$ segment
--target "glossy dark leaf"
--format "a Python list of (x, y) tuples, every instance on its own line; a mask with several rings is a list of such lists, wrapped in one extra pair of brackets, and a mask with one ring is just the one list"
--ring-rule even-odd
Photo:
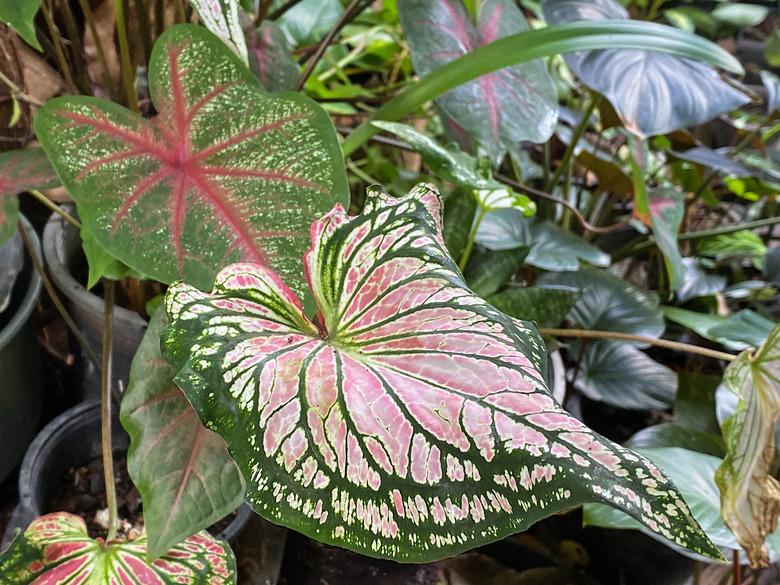
[(493, 250), (511, 249), (520, 246), (531, 246), (526, 260), (527, 264), (546, 270), (557, 271), (568, 271), (577, 270), (583, 261), (596, 266), (607, 267), (610, 263), (610, 256), (576, 235), (549, 221), (533, 221), (523, 216), (520, 211), (512, 209), (500, 209), (486, 214), (478, 229), (476, 240), (479, 244)]
[(480, 251), (472, 255), (464, 274), (469, 287), (478, 295), (483, 298), (487, 298), (500, 290), (507, 282), (521, 267), (528, 252), (528, 247), (518, 248), (498, 251), (488, 250)]
[(756, 173), (743, 164), (729, 156), (733, 149), (729, 147), (725, 147), (717, 149), (712, 149), (702, 146), (698, 146), (684, 151), (671, 151), (671, 154), (678, 159), (708, 167), (725, 175), (737, 177), (754, 177)]
[(176, 379), (203, 420), (223, 436), (247, 481), (247, 499), (258, 513), (322, 541), (370, 555), (415, 563), (443, 558), (522, 530), (544, 517), (590, 500), (610, 502), (670, 537), (705, 554), (716, 551), (689, 521), (689, 511), (665, 478), (641, 458), (594, 433), (555, 403), (542, 378), (545, 345), (531, 324), (504, 315), (469, 291), (442, 241), (440, 199), (432, 188), (422, 185), (400, 199), (371, 189), (362, 213), (350, 218), (340, 206), (312, 225), (312, 245), (303, 262), (320, 312), (315, 323), (307, 319), (295, 294), (269, 269), (253, 264), (236, 264), (222, 271), (211, 294), (178, 282), (167, 291), (166, 306), (172, 321), (164, 337), (164, 354), (180, 369)]
[(210, 526), (231, 513), (243, 503), (244, 482), (239, 470), (229, 455), (224, 440), (217, 434), (205, 428), (181, 391), (173, 381), (174, 369), (163, 358), (160, 349), (160, 336), (167, 323), (165, 312), (161, 306), (151, 320), (140, 346), (133, 359), (128, 386), (122, 401), (121, 420), (131, 439), (127, 463), (129, 472), (142, 497), (149, 558), (159, 557), (187, 537)]
[(446, 198), (444, 204), (444, 216), (443, 235), (446, 246), (451, 256), (455, 258), (460, 258), (465, 247), (476, 212), (477, 204), (471, 193), (465, 190), (459, 189), (449, 194)]
[(681, 286), (677, 290), (677, 298), (682, 303), (695, 298), (713, 295), (724, 290), (727, 282), (726, 277), (718, 274), (707, 274), (701, 267), (699, 261), (695, 258), (689, 257), (682, 259), (682, 267), (683, 269)]
[(274, 22), (264, 21), (260, 27), (256, 29), (250, 38), (248, 47), (250, 67), (266, 90), (272, 93), (293, 90), (301, 74), (299, 67), (293, 57), (284, 34)]
[(686, 427), (676, 423), (663, 423), (646, 427), (633, 435), (626, 445), (634, 449), (678, 447), (722, 458), (725, 453), (723, 440), (719, 434), (707, 433)]
[[(640, 136), (653, 136), (700, 124), (749, 102), (749, 98), (721, 80), (716, 72), (702, 63), (659, 52), (625, 49), (609, 49), (571, 53), (565, 56), (566, 62), (578, 77), (592, 89), (606, 96), (618, 112), (627, 128)], [(583, 20), (594, 21), (629, 19), (627, 11), (616, 0), (543, 0), (542, 6), (545, 19), (551, 25)]]
[(771, 321), (748, 309), (744, 309), (727, 317), (709, 313), (701, 313), (677, 307), (665, 306), (662, 311), (667, 319), (690, 329), (700, 336), (723, 345), (729, 349), (741, 351), (749, 347), (758, 347), (768, 335), (774, 325)]
[[(447, 115), (481, 143), (493, 161), (498, 161), (505, 152), (521, 141), (545, 142), (552, 135), (557, 117), (557, 96), (544, 62), (537, 60), (525, 64), (508, 67), (459, 86), (437, 99), (437, 103)], [(474, 23), (462, 0), (398, 0), (399, 16), (409, 43), (417, 74), (424, 75), (480, 47), (501, 38), (528, 30), (528, 26), (522, 13), (512, 0), (483, 0), (477, 4)]]
[(542, 275), (536, 283), (540, 285), (555, 285), (571, 287), (583, 291), (567, 317), (578, 326), (586, 329), (616, 331), (651, 337), (658, 337), (664, 332), (664, 319), (655, 294), (641, 290), (634, 285), (608, 272), (595, 270), (581, 270), (577, 272), (551, 273)]
[(302, 295), (305, 288), (298, 259), (306, 247), (310, 222), (338, 201), (346, 202), (348, 192), (342, 157), (335, 131), (327, 114), (302, 93), (273, 97), (265, 93), (253, 75), (223, 43), (201, 26), (181, 25), (168, 28), (155, 45), (149, 68), (150, 93), (159, 115), (147, 120), (114, 103), (90, 97), (64, 97), (50, 100), (34, 119), (37, 134), (72, 197), (76, 200), (82, 222), (112, 256), (165, 284), (181, 277), (200, 287), (209, 288), (218, 269), (236, 260), (249, 260), (276, 267)]
[(18, 33), (23, 40), (38, 50), (42, 50), (41, 46), (36, 37), (34, 21), (42, 0), (5, 0), (0, 3), (0, 20), (11, 27), (14, 31)]
[(574, 384), (576, 388), (593, 400), (607, 403), (620, 408), (632, 410), (637, 409), (646, 410), (667, 408), (673, 403), (677, 387), (677, 375), (667, 367), (655, 361), (633, 345), (601, 340), (587, 342), (583, 351), (579, 350), (581, 342), (572, 343), (569, 355), (582, 356)]
[(8, 240), (16, 231), (19, 218), (19, 204), (18, 195), (29, 189), (41, 189), (57, 186), (59, 182), (44, 153), (41, 148), (27, 148), (0, 153), (0, 244)]

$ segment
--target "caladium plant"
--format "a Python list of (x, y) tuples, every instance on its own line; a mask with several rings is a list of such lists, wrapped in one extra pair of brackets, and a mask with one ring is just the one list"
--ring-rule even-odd
[(156, 42), (149, 65), (149, 88), (158, 116), (147, 120), (113, 103), (91, 97), (64, 97), (48, 101), (35, 118), (36, 132), (61, 179), (76, 202), (83, 223), (109, 253), (138, 271), (165, 283), (181, 278), (197, 287), (208, 288), (219, 269), (234, 261), (250, 261), (273, 266), (300, 292), (305, 288), (297, 260), (306, 248), (309, 223), (338, 202), (346, 203), (347, 190), (343, 159), (333, 125), (324, 110), (301, 93), (270, 97), (243, 63), (217, 37), (201, 27), (182, 25), (167, 29)]
[(349, 217), (340, 205), (311, 226), (312, 243), (303, 264), (319, 313), (313, 322), (304, 315), (300, 301), (275, 273), (261, 264), (233, 264), (218, 275), (212, 294), (178, 282), (166, 294), (166, 306), (171, 322), (163, 337), (163, 352), (178, 371), (176, 381), (206, 424), (224, 437), (247, 482), (246, 498), (258, 514), (318, 539), (370, 555), (409, 562), (427, 561), (451, 555), (524, 529), (539, 519), (586, 502), (603, 502), (619, 508), (679, 545), (718, 559), (721, 555), (701, 530), (675, 488), (649, 460), (598, 435), (555, 403), (542, 378), (546, 348), (533, 325), (504, 315), (470, 291), (443, 243), (440, 198), (433, 188), (421, 185), (399, 200), (373, 189), (360, 216)]
[(29, 189), (41, 189), (53, 187), (58, 184), (58, 180), (45, 154), (41, 148), (28, 148), (0, 153), (0, 245), (8, 240), (16, 231), (19, 218), (19, 204), (18, 195)]
[(199, 585), (232, 585), (236, 583), (234, 557), (228, 546), (204, 532), (191, 536), (170, 550), (163, 558), (147, 564), (145, 535), (133, 541), (105, 541), (89, 538), (83, 518), (67, 513), (54, 513), (38, 518), (0, 554), (0, 582), (15, 585), (35, 585), (69, 583), (88, 585), (161, 585), (176, 584)]

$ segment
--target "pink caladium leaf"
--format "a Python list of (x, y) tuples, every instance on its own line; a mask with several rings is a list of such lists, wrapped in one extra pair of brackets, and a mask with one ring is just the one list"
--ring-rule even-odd
[(58, 184), (58, 179), (45, 154), (41, 148), (27, 148), (0, 153), (0, 244), (4, 243), (16, 232), (19, 216), (19, 207), (18, 194), (30, 189), (41, 189), (53, 187)]
[[(520, 141), (546, 142), (553, 133), (558, 115), (558, 103), (556, 91), (543, 60), (537, 60), (505, 68), (453, 89), (436, 100), (438, 105), (452, 121), (469, 135), (479, 141), (495, 163), (509, 149), (515, 148)], [(415, 69), (422, 76), (483, 46), (510, 35), (526, 31), (529, 27), (521, 11), (513, 0), (482, 0), (476, 3), (473, 16), (463, 0), (398, 0), (399, 17), (408, 40)]]
[(223, 436), (247, 483), (246, 498), (257, 513), (318, 539), (370, 555), (410, 562), (427, 561), (451, 555), (525, 529), (540, 519), (586, 502), (603, 502), (619, 508), (680, 545), (718, 559), (721, 555), (701, 530), (675, 488), (649, 460), (594, 433), (555, 403), (542, 378), (545, 347), (534, 326), (503, 314), (469, 290), (443, 243), (440, 198), (433, 188), (422, 185), (400, 199), (371, 190), (362, 214), (350, 218), (339, 205), (314, 224), (304, 266), (320, 315), (308, 321), (295, 294), (268, 268), (251, 264), (234, 264), (221, 272), (210, 295), (180, 282), (169, 288), (165, 302), (171, 323), (163, 336), (163, 353), (179, 371), (176, 380), (206, 425)]
[(235, 560), (229, 546), (204, 532), (193, 535), (171, 549), (165, 556), (150, 563), (146, 559), (146, 546), (145, 535), (133, 541), (112, 541), (107, 543), (100, 539), (90, 539), (83, 519), (72, 514), (61, 512), (39, 517), (0, 554), (0, 583), (18, 585), (50, 585), (66, 584), (95, 585), (234, 585), (236, 581)]
[(77, 205), (83, 222), (100, 244), (113, 256), (142, 273), (167, 284), (179, 278), (208, 290), (220, 268), (237, 261), (250, 261), (272, 266), (287, 278), (298, 292), (306, 289), (299, 267), (299, 256), (306, 250), (309, 224), (338, 202), (346, 203), (348, 191), (343, 159), (335, 130), (327, 114), (317, 104), (302, 94), (268, 95), (247, 68), (221, 40), (200, 26), (181, 25), (168, 28), (156, 43), (149, 64), (149, 88), (158, 116), (147, 120), (109, 101), (83, 96), (58, 98), (47, 103), (36, 116), (36, 133)]

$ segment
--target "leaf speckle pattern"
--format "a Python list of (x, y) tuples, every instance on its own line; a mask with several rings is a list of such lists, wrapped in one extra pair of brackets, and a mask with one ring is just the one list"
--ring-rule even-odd
[(339, 205), (311, 227), (312, 244), (303, 263), (320, 312), (314, 321), (307, 320), (294, 293), (269, 268), (239, 263), (222, 270), (210, 295), (180, 282), (170, 288), (165, 302), (172, 322), (163, 337), (163, 352), (179, 371), (176, 380), (206, 424), (224, 437), (247, 482), (246, 498), (259, 514), (319, 539), (371, 555), (413, 563), (442, 558), (514, 533), (549, 515), (593, 500), (620, 507), (655, 531), (704, 555), (720, 555), (701, 531), (674, 487), (650, 461), (597, 435), (557, 405), (543, 383), (544, 344), (531, 324), (505, 316), (469, 290), (442, 242), (440, 197), (433, 187), (421, 185), (399, 200), (377, 191), (370, 192), (362, 214), (350, 218)]

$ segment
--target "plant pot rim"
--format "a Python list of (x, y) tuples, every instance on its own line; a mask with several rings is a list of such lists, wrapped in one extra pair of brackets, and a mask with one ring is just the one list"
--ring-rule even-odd
[[(19, 476), (19, 508), (28, 512), (30, 516), (45, 513), (36, 504), (33, 484), (35, 472), (39, 466), (39, 461), (47, 457), (50, 447), (62, 441), (64, 437), (72, 431), (74, 421), (84, 420), (88, 421), (94, 418), (100, 419), (101, 413), (101, 404), (99, 400), (90, 400), (81, 403), (63, 412), (47, 424), (38, 434), (30, 446), (23, 460)], [(234, 539), (252, 516), (252, 512), (248, 505), (244, 503), (237, 510), (236, 516), (216, 537), (225, 541), (229, 541)], [(114, 423), (119, 425), (118, 416)]]
[[(87, 305), (98, 314), (102, 314), (104, 307), (103, 298), (93, 293), (75, 279), (66, 265), (62, 260), (58, 252), (58, 243), (56, 237), (67, 228), (65, 220), (58, 213), (52, 213), (44, 228), (43, 239), (43, 251), (48, 270), (60, 291), (70, 300), (75, 302), (77, 299)], [(114, 308), (114, 320), (121, 321), (144, 329), (148, 323), (136, 312), (117, 305)]]
[[(14, 314), (6, 325), (0, 332), (0, 352), (4, 349), (28, 320), (37, 302), (42, 285), (41, 278), (36, 269), (31, 266), (30, 276), (26, 284), (26, 289), (21, 303)], [(31, 241), (34, 252), (42, 264), (42, 257), (40, 240), (29, 222), (24, 216), (20, 216), (25, 230)], [(28, 253), (25, 249), (25, 255), (29, 263)], [(17, 282), (17, 286), (25, 283)]]

